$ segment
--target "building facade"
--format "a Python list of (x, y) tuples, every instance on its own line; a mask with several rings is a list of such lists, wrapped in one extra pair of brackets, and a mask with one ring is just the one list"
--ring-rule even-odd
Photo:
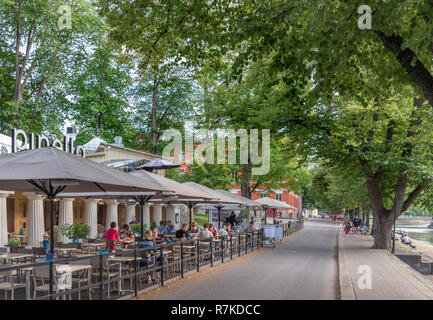
[[(30, 246), (40, 246), (45, 233), (50, 231), (49, 201), (42, 196), (35, 193), (26, 192), (0, 191), (0, 246), (7, 244), (10, 238), (17, 237), (23, 240), (23, 244)], [(131, 200), (111, 200), (71, 198), (55, 199), (55, 228), (54, 233), (56, 241), (68, 243), (71, 239), (64, 239), (59, 230), (59, 226), (79, 222), (89, 225), (91, 230), (89, 238), (95, 238), (106, 230), (112, 221), (116, 222), (119, 228), (129, 223), (134, 215), (140, 221), (140, 207)], [(86, 158), (109, 166), (118, 169), (123, 169), (127, 171), (133, 166), (137, 166), (161, 156), (124, 147), (118, 136), (114, 143), (108, 143), (98, 137), (94, 138), (83, 146), (86, 153)], [(162, 204), (150, 204), (144, 206), (144, 222), (149, 228), (153, 220), (158, 224), (162, 220), (171, 220), (177, 229), (180, 224), (182, 214), (185, 208), (181, 205), (177, 206)], [(0, 134), (0, 153), (11, 153), (11, 137)], [(164, 171), (160, 170), (154, 173), (163, 175)], [(21, 231), (25, 236), (18, 237)]]

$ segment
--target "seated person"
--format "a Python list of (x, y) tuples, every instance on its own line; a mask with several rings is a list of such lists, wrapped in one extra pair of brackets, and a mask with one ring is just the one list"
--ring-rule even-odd
[(213, 235), (211, 231), (209, 231), (209, 224), (205, 223), (202, 230), (200, 232), (198, 238), (199, 236), (199, 240), (205, 240), (209, 239), (213, 237)]
[(417, 247), (413, 245), (406, 233), (403, 233), (401, 239), (401, 240), (404, 244), (408, 245), (412, 248), (416, 248)]
[(247, 230), (249, 232), (254, 232), (255, 231), (255, 227), (253, 222), (250, 222), (249, 226)]
[(166, 227), (167, 233), (174, 233), (174, 225), (172, 225), (171, 220), (168, 220), (167, 223)]
[(218, 232), (216, 228), (211, 224), (209, 224), (209, 228), (208, 228), (211, 233), (212, 233), (213, 237), (214, 237), (218, 236)]
[(242, 227), (241, 222), (237, 222), (234, 227), (233, 230), (235, 232), (243, 232), (243, 228)]
[(102, 237), (104, 239), (114, 241), (114, 244), (110, 245), (107, 245), (107, 247), (111, 250), (116, 249), (117, 247), (118, 242), (121, 243), (124, 241), (120, 238), (118, 231), (116, 229), (116, 224), (115, 222), (111, 222), (110, 225), (110, 229), (106, 230)]
[[(155, 246), (155, 242), (153, 240), (153, 233), (151, 230), (147, 230), (149, 231), (146, 231), (144, 239), (138, 243), (138, 248), (142, 249), (145, 248), (150, 248)], [(156, 253), (158, 249), (154, 248), (147, 251), (144, 253), (144, 257), (139, 261), (140, 265), (144, 266), (153, 263), (153, 259), (151, 252), (152, 252)], [(151, 277), (149, 273), (148, 278), (148, 282), (151, 282)]]
[(192, 225), (190, 232), (193, 233), (199, 233), (202, 229), (198, 224), (197, 222), (193, 222)]
[(159, 236), (159, 232), (157, 228), (153, 228), (152, 230), (153, 234), (153, 240), (155, 241), (156, 245), (163, 244), (165, 244), (165, 242), (164, 238), (163, 238)]
[(225, 237), (229, 236), (228, 232), (227, 231), (228, 226), (231, 226), (229, 222), (228, 224), (227, 222), (222, 226), (224, 227), (219, 230), (219, 233), (221, 237)]
[(181, 229), (176, 231), (176, 238), (180, 238), (178, 239), (185, 238), (190, 238), (190, 234), (188, 230), (189, 226), (188, 223), (184, 223), (183, 225), (182, 223), (182, 227)]
[(160, 234), (164, 234), (167, 233), (167, 229), (164, 225), (164, 221), (160, 221), (160, 225), (157, 228), (157, 229)]
[(123, 241), (123, 243), (126, 247), (129, 244), (134, 243), (135, 239), (135, 237), (133, 233), (131, 232), (128, 224), (125, 224), (120, 234), (120, 239), (124, 240)]

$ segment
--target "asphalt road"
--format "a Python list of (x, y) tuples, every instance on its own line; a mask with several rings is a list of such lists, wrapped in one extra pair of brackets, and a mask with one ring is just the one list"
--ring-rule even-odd
[(247, 256), (241, 257), (226, 264), (217, 266), (209, 270), (180, 281), (140, 297), (146, 300), (150, 299), (183, 300), (224, 299), (224, 300), (255, 299), (261, 300), (274, 299), (292, 300), (297, 299), (336, 299), (338, 290), (337, 258), (336, 241), (337, 225), (328, 223), (315, 221), (306, 221), (303, 230), (296, 232), (277, 245), (275, 249), (269, 248), (264, 248)]

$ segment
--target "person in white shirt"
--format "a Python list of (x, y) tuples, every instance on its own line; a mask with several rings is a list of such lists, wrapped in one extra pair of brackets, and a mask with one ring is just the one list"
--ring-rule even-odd
[(417, 247), (413, 245), (406, 233), (403, 233), (401, 239), (401, 240), (404, 244), (408, 245), (412, 248), (416, 248)]
[(231, 225), (229, 223), (225, 223), (223, 227), (223, 229), (222, 227), (219, 231), (219, 235), (222, 237), (228, 236), (229, 235), (226, 229), (227, 229), (227, 224)]
[(206, 240), (213, 237), (212, 231), (211, 233), (209, 230), (209, 224), (205, 223), (203, 226), (203, 229), (200, 231), (199, 236), (199, 240)]

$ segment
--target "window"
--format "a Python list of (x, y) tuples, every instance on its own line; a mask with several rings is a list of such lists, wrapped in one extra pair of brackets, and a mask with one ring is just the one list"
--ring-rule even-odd
[(276, 200), (281, 201), (282, 199), (282, 194), (278, 194), (278, 192), (275, 197)]

